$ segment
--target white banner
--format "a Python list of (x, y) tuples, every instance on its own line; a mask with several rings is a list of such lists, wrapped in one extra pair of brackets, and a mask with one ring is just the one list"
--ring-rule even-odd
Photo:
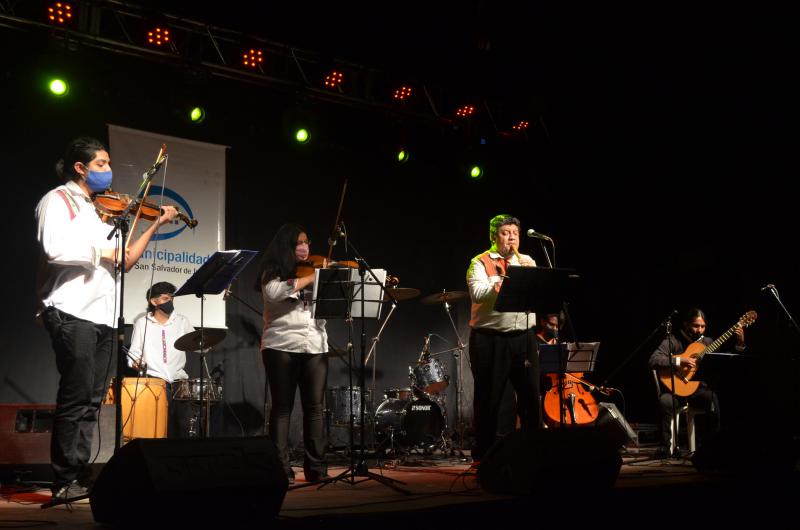
[[(225, 146), (195, 141), (136, 130), (109, 124), (109, 139), (114, 191), (134, 195), (139, 188), (143, 175), (155, 162), (162, 144), (166, 144), (168, 159), (153, 179), (147, 203), (177, 206), (187, 218), (198, 220), (197, 226), (192, 230), (182, 219), (161, 227), (136, 265), (125, 278), (124, 319), (130, 325), (147, 310), (146, 291), (152, 283), (167, 281), (179, 288), (215, 251), (225, 249)], [(213, 328), (226, 328), (225, 305), (221, 295), (206, 296), (203, 308), (203, 326)], [(201, 300), (194, 296), (181, 296), (174, 300), (176, 311), (188, 317), (194, 326), (199, 327), (201, 323)], [(141, 219), (136, 228), (136, 238), (151, 222)]]

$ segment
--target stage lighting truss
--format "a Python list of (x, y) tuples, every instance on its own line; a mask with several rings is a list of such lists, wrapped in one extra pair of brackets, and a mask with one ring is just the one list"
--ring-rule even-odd
[[(452, 127), (454, 120), (462, 120), (464, 126), (473, 126), (475, 121), (490, 120), (495, 134), (509, 134), (528, 140), (525, 122), (514, 122), (501, 116), (496, 120), (492, 117), (489, 102), (481, 102), (481, 113), (475, 113), (478, 103), (464, 104), (454, 112), (439, 110), (455, 108), (468, 94), (450, 94), (448, 88), (419, 82), (412, 84), (396, 77), (390, 72), (338, 58), (333, 61), (319, 50), (302, 49), (234, 29), (211, 25), (207, 22), (136, 6), (136, 0), (121, 2), (96, 2), (92, 0), (49, 0), (45, 3), (0, 1), (0, 26), (37, 33), (45, 22), (53, 28), (46, 37), (120, 54), (163, 63), (174, 62), (176, 68), (186, 69), (187, 63), (214, 76), (235, 81), (262, 85), (283, 92), (302, 92), (305, 98), (364, 109), (401, 112), (404, 118), (418, 124)], [(494, 123), (510, 124), (505, 132), (499, 131)], [(492, 104), (493, 109), (512, 106)], [(91, 5), (91, 9), (80, 11), (83, 5)]]
[(50, 4), (47, 9), (47, 17), (49, 22), (56, 25), (64, 25), (71, 22), (73, 18), (73, 8), (69, 2), (59, 1), (61, 2), (55, 2)]

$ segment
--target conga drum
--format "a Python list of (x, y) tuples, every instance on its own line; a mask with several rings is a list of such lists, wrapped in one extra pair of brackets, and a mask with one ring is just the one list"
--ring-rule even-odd
[(127, 442), (135, 438), (166, 438), (168, 422), (168, 400), (165, 381), (158, 378), (124, 378), (121, 391), (121, 401), (123, 432), (123, 441)]

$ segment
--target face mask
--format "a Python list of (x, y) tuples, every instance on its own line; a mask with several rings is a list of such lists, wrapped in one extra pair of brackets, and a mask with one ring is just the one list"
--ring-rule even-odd
[(309, 245), (306, 244), (296, 245), (295, 254), (297, 259), (303, 261), (307, 259), (309, 255)]
[(545, 328), (544, 331), (544, 336), (549, 340), (555, 339), (558, 338), (558, 331), (550, 328)]
[(168, 315), (170, 315), (174, 310), (174, 308), (173, 301), (171, 300), (163, 304), (157, 306), (155, 307)]
[(112, 183), (112, 171), (100, 172), (89, 170), (86, 180), (87, 185), (92, 192), (98, 193), (106, 190), (110, 188)]

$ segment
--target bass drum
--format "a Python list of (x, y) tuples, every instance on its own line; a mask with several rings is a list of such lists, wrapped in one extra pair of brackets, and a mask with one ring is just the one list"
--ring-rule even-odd
[(376, 431), (376, 440), (380, 443), (391, 441), (403, 447), (410, 447), (434, 444), (441, 440), (445, 427), (445, 421), (440, 405), (427, 397), (420, 397), (407, 400), (389, 398), (380, 404), (376, 411), (375, 417)]

